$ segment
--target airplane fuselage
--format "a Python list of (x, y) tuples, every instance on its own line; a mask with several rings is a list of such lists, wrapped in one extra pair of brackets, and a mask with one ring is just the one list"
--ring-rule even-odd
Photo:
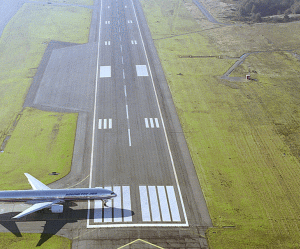
[(20, 202), (37, 201), (50, 200), (73, 201), (96, 200), (106, 200), (115, 197), (116, 195), (115, 193), (109, 190), (100, 188), (80, 188), (76, 189), (60, 189), (38, 190), (24, 190), (0, 191), (0, 202)]

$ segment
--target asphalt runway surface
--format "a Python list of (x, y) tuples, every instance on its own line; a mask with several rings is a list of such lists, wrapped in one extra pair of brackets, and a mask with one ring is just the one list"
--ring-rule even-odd
[(137, 239), (137, 247), (132, 244), (129, 248), (152, 248), (145, 241), (164, 248), (207, 248), (205, 230), (212, 225), (205, 202), (175, 109), (170, 92), (145, 19), (139, 1), (135, 0), (113, 0), (105, 1), (99, 0), (94, 2), (89, 44), (79, 45), (53, 42), (49, 45), (24, 104), (44, 110), (79, 112), (71, 173), (63, 179), (49, 186), (54, 188), (75, 187), (102, 187), (111, 189), (119, 195), (105, 207), (101, 202), (76, 203), (65, 209), (63, 214), (35, 213), (15, 222), (9, 219), (18, 212), (25, 209), (25, 205), (13, 204), (1, 205), (0, 231), (10, 231), (17, 236), (25, 232), (36, 232), (41, 233), (40, 245), (54, 234), (65, 236), (73, 240), (73, 248), (118, 248)]

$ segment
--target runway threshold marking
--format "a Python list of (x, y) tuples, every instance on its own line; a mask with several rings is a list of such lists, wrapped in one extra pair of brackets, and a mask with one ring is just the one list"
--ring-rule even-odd
[(157, 190), (155, 186), (139, 186), (140, 196), (141, 201), (142, 219), (145, 222), (152, 221), (156, 222), (157, 221), (170, 222), (172, 217), (173, 222), (181, 222), (179, 210), (175, 194), (174, 187), (172, 186), (157, 186)]
[(100, 200), (95, 200), (94, 203), (94, 222), (97, 223), (101, 223), (124, 222), (132, 222), (131, 200), (130, 195), (130, 186), (115, 186), (111, 187), (105, 187), (105, 189), (108, 189), (114, 191), (117, 195), (117, 197), (113, 199), (114, 200), (108, 202), (107, 207), (104, 206), (102, 201)]
[[(94, 200), (94, 223), (98, 223), (98, 227), (111, 225), (118, 226), (118, 224), (112, 224), (115, 223), (128, 223), (132, 225), (140, 225), (152, 223), (163, 222), (160, 224), (171, 225), (174, 221), (177, 225), (181, 220), (179, 210), (174, 188), (173, 186), (139, 186), (139, 191), (141, 214), (134, 212), (133, 212), (131, 202), (131, 193), (130, 186), (107, 186), (103, 188), (114, 191), (117, 195), (114, 199), (109, 201), (105, 207), (101, 200)], [(133, 224), (133, 214), (141, 215), (140, 223)]]

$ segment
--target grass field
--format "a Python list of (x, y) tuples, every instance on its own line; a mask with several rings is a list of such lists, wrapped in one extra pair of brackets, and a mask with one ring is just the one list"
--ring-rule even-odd
[(299, 62), (289, 52), (259, 53), (250, 55), (232, 76), (243, 77), (250, 71), (258, 81), (242, 82), (228, 82), (219, 78), (235, 61), (233, 60), (210, 58), (180, 58), (179, 55), (216, 55), (239, 56), (246, 52), (285, 49), (295, 49), (299, 43), (299, 28), (296, 24), (275, 25), (265, 26), (261, 25), (240, 27), (233, 26), (193, 33), (199, 30), (197, 23), (186, 9), (182, 0), (149, 0), (142, 3), (172, 94), (192, 157), (207, 203), (214, 227), (209, 229), (207, 233), (210, 248), (300, 248), (300, 222), (299, 217), (300, 211), (299, 196), (300, 179), (299, 94), (298, 78), (300, 69)]
[[(22, 106), (33, 77), (39, 64), (48, 43), (53, 40), (76, 43), (86, 43), (88, 39), (91, 16), (91, 10), (77, 7), (33, 4), (23, 5), (5, 28), (0, 40), (0, 106), (1, 110), (0, 117), (0, 143), (9, 135), (11, 136), (4, 151), (0, 156), (1, 165), (0, 171), (6, 178), (1, 178), (0, 189), (11, 189), (28, 188), (27, 180), (22, 173), (26, 172), (30, 173), (45, 183), (49, 183), (64, 176), (69, 172), (71, 164), (77, 118), (77, 114), (58, 114), (43, 112), (32, 109), (23, 110)], [(61, 173), (58, 177), (47, 175), (53, 170)], [(17, 117), (21, 118), (15, 130), (13, 125)], [(90, 1), (79, 1), (86, 4)]]
[[(0, 233), (1, 248), (6, 249), (14, 249), (16, 248), (29, 249), (37, 247), (37, 245), (40, 239), (41, 235), (39, 234), (22, 234), (22, 237), (16, 237), (14, 234), (10, 233)], [(71, 248), (71, 240), (58, 236), (53, 235), (49, 240), (48, 240), (38, 247), (38, 248), (45, 249), (53, 249), (51, 248), (60, 249), (66, 249)]]
[[(26, 108), (23, 112), (13, 133), (5, 149), (5, 152), (0, 155), (0, 174), (6, 176), (0, 179), (0, 190), (19, 189), (27, 189), (31, 187), (23, 173), (29, 173), (44, 183), (47, 184), (59, 179), (68, 174), (71, 166), (71, 162), (75, 137), (77, 114), (65, 113), (46, 112), (31, 108)], [(61, 173), (58, 175), (48, 175), (52, 172), (56, 172)]]

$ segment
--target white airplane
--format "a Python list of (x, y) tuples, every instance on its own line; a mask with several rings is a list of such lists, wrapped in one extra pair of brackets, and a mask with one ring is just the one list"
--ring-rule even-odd
[(117, 196), (114, 192), (106, 189), (100, 188), (88, 188), (66, 189), (51, 189), (47, 186), (26, 172), (25, 174), (33, 190), (26, 190), (0, 191), (0, 201), (5, 202), (23, 202), (34, 205), (12, 218), (20, 218), (37, 211), (41, 210), (45, 208), (49, 208), (54, 213), (63, 213), (63, 203), (67, 201), (73, 201), (96, 200), (102, 200), (105, 206), (108, 200), (112, 198)]

